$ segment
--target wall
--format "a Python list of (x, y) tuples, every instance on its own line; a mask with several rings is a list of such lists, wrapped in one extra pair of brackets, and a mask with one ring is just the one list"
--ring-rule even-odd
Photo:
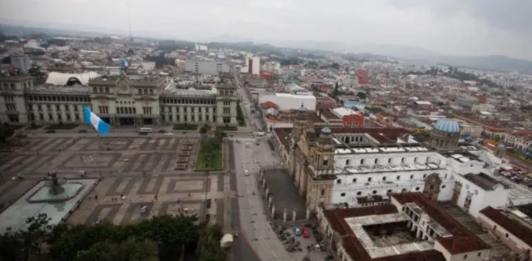
[(480, 161), (472, 160), (468, 162), (460, 162), (451, 157), (447, 160), (448, 164), (448, 168), (451, 174), (452, 173), (457, 173), (463, 175), (471, 173), (474, 174), (478, 174), (484, 171), (484, 167), (485, 163)]
[(442, 253), (446, 260), (449, 261), (482, 261), (488, 258), (490, 251), (489, 249), (485, 250), (475, 251), (471, 252), (467, 252), (453, 255), (446, 250), (437, 240), (435, 243), (434, 249)]
[(316, 98), (313, 96), (302, 96), (280, 93), (265, 95), (260, 95), (259, 99), (259, 103), (261, 104), (268, 101), (272, 102), (278, 105), (280, 111), (289, 110), (295, 110), (300, 108), (302, 104), (309, 111), (314, 111), (316, 107)]
[(493, 234), (500, 238), (501, 241), (514, 251), (518, 253), (522, 253), (525, 249), (532, 251), (532, 246), (528, 245), (520, 239), (515, 236), (483, 214), (481, 212), (478, 216), (477, 220), (482, 227), (488, 230)]
[[(476, 218), (478, 217), (480, 210), (484, 209), (485, 207), (490, 206), (494, 208), (500, 208), (506, 206), (508, 200), (510, 189), (505, 189), (501, 186), (498, 186), (495, 190), (487, 191), (483, 189), (459, 175), (455, 175), (456, 180), (462, 183), (460, 195), (457, 201), (457, 205), (461, 208), (465, 210), (472, 216)], [(472, 199), (468, 210), (464, 209), (464, 205), (469, 191), (472, 195)]]

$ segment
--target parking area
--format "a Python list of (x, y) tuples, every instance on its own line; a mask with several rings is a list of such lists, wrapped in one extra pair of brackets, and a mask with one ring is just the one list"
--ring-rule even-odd
[[(308, 261), (319, 260), (332, 260), (332, 258), (326, 250), (322, 237), (318, 231), (318, 226), (314, 224), (301, 222), (270, 222), (270, 224), (277, 237), (281, 242), (292, 258), (293, 257), (298, 257)], [(298, 261), (302, 259), (294, 259)]]
[(306, 219), (306, 205), (305, 201), (299, 193), (287, 171), (283, 169), (277, 168), (279, 169), (263, 170), (263, 176), (267, 185), (268, 190), (271, 196), (273, 205), (275, 206), (275, 219), (283, 220), (285, 210), (287, 216), (286, 221), (294, 221), (294, 211), (295, 213), (295, 220)]

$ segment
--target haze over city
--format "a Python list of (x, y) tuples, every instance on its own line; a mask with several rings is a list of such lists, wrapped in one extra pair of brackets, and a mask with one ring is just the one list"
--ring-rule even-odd
[[(231, 1), (209, 0), (201, 1), (129, 0), (133, 34), (138, 36), (161, 37), (188, 40), (215, 40), (220, 36), (229, 36), (235, 40), (239, 40), (278, 43), (310, 41), (361, 44), (396, 45), (417, 47), (442, 54), (470, 56), (477, 55), (505, 55), (515, 58), (532, 59), (532, 54), (527, 47), (532, 46), (532, 23), (529, 15), (532, 11), (532, 1), (520, 0), (503, 1), (489, 0), (461, 1), (457, 0), (437, 1), (408, 0), (404, 1), (378, 0), (371, 1), (341, 0), (326, 2), (314, 0), (235, 0)], [(0, 18), (12, 22), (71, 29), (128, 34), (128, 1), (80, 0), (17, 0), (19, 1), (0, 1)]]
[(5, 261), (404, 261), (532, 261), (532, 53), (531, 1), (463, 0), (368, 0), (364, 1), (270, 0), (142, 0), (0, 0), (0, 260)]

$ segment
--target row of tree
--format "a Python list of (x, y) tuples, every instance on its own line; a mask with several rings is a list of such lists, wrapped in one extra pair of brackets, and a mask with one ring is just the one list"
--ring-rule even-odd
[[(124, 225), (114, 225), (104, 221), (94, 225), (78, 225), (70, 227), (64, 224), (53, 226), (49, 224), (50, 218), (43, 214), (27, 219), (25, 230), (15, 231), (9, 230), (0, 236), (0, 260), (19, 260), (26, 261), (30, 260), (50, 261), (54, 260), (67, 261), (154, 261), (179, 260), (184, 251), (194, 253), (194, 249), (198, 249), (196, 252), (200, 261), (221, 261), (225, 259), (225, 253), (219, 244), (222, 237), (221, 227), (217, 226), (212, 227), (205, 223), (196, 224), (196, 217), (180, 215), (176, 216), (157, 216), (139, 223)], [(45, 245), (48, 251), (43, 251)]]
[(13, 136), (14, 134), (14, 129), (7, 123), (5, 123), (0, 125), (0, 143), (5, 143), (7, 139)]
[(237, 104), (237, 120), (240, 126), (245, 126), (245, 121), (241, 106), (240, 105), (239, 101)]

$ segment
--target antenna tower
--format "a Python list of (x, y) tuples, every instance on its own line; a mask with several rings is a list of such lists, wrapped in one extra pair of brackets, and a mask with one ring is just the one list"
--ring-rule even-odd
[(132, 32), (131, 25), (131, 19), (130, 4), (130, 0), (127, 0), (128, 14), (128, 19), (129, 33), (130, 41), (133, 42)]

